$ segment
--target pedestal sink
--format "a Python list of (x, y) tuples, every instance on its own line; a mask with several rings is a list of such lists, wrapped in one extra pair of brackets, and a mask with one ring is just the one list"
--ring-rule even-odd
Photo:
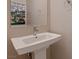
[(11, 41), (15, 49), (19, 55), (25, 54), (30, 52), (34, 52), (35, 56), (34, 54), (34, 59), (46, 59), (46, 48), (50, 45), (60, 40), (61, 39), (61, 35), (53, 33), (46, 32), (44, 33), (37, 34), (37, 38), (36, 38), (32, 35), (20, 37), (12, 38)]

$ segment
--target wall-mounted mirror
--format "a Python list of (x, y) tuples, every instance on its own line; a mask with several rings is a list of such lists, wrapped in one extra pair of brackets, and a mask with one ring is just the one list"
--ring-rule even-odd
[(46, 25), (47, 23), (47, 0), (11, 0), (11, 25), (26, 25), (24, 24), (29, 25)]

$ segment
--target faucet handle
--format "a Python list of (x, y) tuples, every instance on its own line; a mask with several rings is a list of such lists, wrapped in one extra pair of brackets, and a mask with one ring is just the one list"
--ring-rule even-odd
[(35, 31), (39, 31), (38, 27), (36, 26), (34, 26), (33, 29)]

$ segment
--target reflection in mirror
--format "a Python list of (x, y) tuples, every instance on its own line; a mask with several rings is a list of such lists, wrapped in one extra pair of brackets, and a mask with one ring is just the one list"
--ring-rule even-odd
[(26, 4), (26, 0), (11, 0), (11, 25), (22, 25), (26, 24), (26, 20), (27, 18), (26, 14), (27, 14)]

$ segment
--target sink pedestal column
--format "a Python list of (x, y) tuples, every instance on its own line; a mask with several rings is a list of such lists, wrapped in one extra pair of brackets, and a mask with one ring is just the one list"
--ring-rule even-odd
[(46, 59), (46, 48), (44, 48), (34, 51), (34, 59)]

